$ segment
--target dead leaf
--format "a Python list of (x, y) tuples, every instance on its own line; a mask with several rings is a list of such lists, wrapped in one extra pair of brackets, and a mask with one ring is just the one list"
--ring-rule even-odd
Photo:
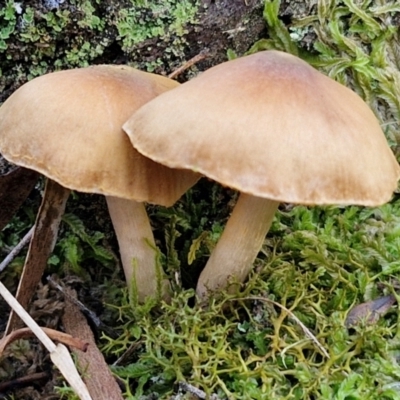
[(347, 316), (345, 323), (346, 327), (350, 327), (358, 324), (363, 321), (369, 324), (375, 324), (379, 319), (383, 315), (387, 313), (387, 312), (396, 301), (396, 297), (393, 295), (389, 295), (357, 305), (351, 309)]

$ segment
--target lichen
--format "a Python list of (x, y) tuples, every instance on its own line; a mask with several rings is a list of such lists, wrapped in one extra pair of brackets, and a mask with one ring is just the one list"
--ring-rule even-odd
[(4, 7), (0, 8), (0, 102), (7, 98), (13, 90), (28, 80), (40, 75), (56, 70), (87, 66), (91, 64), (104, 63), (126, 63), (152, 72), (161, 65), (179, 63), (185, 58), (184, 51), (186, 44), (187, 25), (196, 23), (196, 15), (199, 7), (196, 0), (147, 1), (125, 0), (117, 2), (92, 0), (78, 0), (51, 1), (26, 3), (6, 0)]

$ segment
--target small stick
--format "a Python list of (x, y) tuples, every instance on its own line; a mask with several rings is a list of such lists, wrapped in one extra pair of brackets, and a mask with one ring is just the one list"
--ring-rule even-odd
[(21, 240), (11, 251), (0, 264), (0, 272), (2, 272), (14, 259), (19, 253), (30, 241), (34, 231), (35, 227), (34, 225), (26, 234)]
[[(200, 399), (205, 399), (207, 398), (207, 394), (203, 391), (200, 389), (199, 389), (192, 385), (185, 382), (179, 382), (179, 386), (181, 390), (188, 392), (195, 395), (196, 396)], [(211, 400), (217, 400), (219, 399), (217, 395), (214, 394), (209, 397), (210, 399)]]
[(249, 297), (229, 299), (229, 301), (248, 300), (256, 300), (271, 303), (285, 311), (297, 322), (302, 329), (305, 334), (320, 350), (329, 360), (330, 356), (326, 350), (312, 333), (301, 321), (295, 314), (284, 306), (270, 299), (257, 296), (249, 296)]
[(67, 300), (76, 305), (89, 320), (95, 325), (97, 329), (104, 331), (109, 337), (115, 338), (115, 332), (103, 323), (97, 315), (76, 298), (72, 296), (68, 293), (68, 288), (67, 290), (64, 288), (49, 276), (46, 279), (51, 285), (62, 293)]
[[(16, 298), (21, 305), (26, 308), (34, 294), (47, 265), (48, 259), (55, 246), (59, 226), (70, 190), (63, 187), (54, 181), (47, 179), (41, 205), (36, 218), (35, 227), (29, 246), (19, 284), (17, 290)], [(6, 328), (6, 334), (22, 326), (21, 322), (12, 310), (10, 314)]]
[(40, 373), (35, 373), (19, 378), (5, 382), (0, 383), (0, 393), (2, 393), (9, 389), (10, 389), (17, 386), (24, 386), (36, 381), (44, 379), (49, 378), (49, 374), (46, 372), (38, 372)]
[(175, 78), (187, 69), (198, 62), (206, 58), (208, 54), (207, 53), (206, 51), (203, 51), (198, 54), (189, 60), (181, 66), (168, 75), (168, 78), (172, 79)]
[[(72, 336), (66, 333), (44, 327), (40, 328), (53, 340), (58, 341), (64, 344), (78, 349), (84, 352), (87, 350), (89, 343), (78, 338)], [(8, 335), (3, 337), (0, 341), (0, 358), (4, 351), (7, 346), (16, 340), (33, 336), (35, 336), (34, 332), (29, 328), (22, 328), (17, 330), (13, 331)]]
[(46, 348), (49, 351), (51, 360), (60, 371), (64, 377), (74, 390), (81, 400), (92, 400), (87, 388), (79, 374), (75, 366), (71, 356), (66, 347), (60, 343), (57, 346), (38, 325), (33, 319), (0, 281), (0, 294), (18, 316), (27, 325)]
[(100, 319), (94, 312), (89, 309), (82, 303), (76, 298), (72, 296), (60, 285), (49, 276), (46, 278), (49, 283), (63, 294), (67, 299), (78, 307), (83, 313), (89, 317), (96, 326), (98, 328), (102, 327), (102, 323)]
[(117, 366), (124, 362), (142, 343), (140, 342), (136, 342), (132, 344), (131, 344), (129, 348), (111, 365), (113, 366)]

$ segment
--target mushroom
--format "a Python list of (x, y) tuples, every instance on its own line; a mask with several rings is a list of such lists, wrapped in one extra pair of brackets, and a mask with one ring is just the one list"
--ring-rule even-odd
[(357, 94), (322, 74), (297, 57), (278, 51), (264, 51), (213, 67), (197, 77), (175, 89), (158, 97), (139, 109), (123, 126), (135, 148), (147, 157), (172, 168), (182, 168), (196, 171), (226, 186), (239, 190), (241, 194), (229, 220), (198, 281), (197, 294), (205, 299), (209, 292), (227, 285), (229, 276), (241, 281), (246, 278), (269, 230), (276, 210), (280, 202), (298, 203), (307, 205), (350, 204), (373, 206), (388, 202), (400, 175), (400, 168), (373, 113)]
[(37, 171), (66, 188), (83, 192), (105, 194), (110, 214), (118, 240), (123, 267), (128, 284), (135, 283), (138, 300), (142, 301), (149, 296), (156, 297), (160, 274), (153, 235), (143, 202), (170, 206), (190, 187), (198, 180), (199, 176), (191, 171), (171, 169), (144, 157), (132, 148), (128, 138), (122, 129), (123, 122), (138, 108), (161, 93), (176, 87), (178, 83), (167, 78), (144, 72), (125, 66), (98, 65), (86, 68), (51, 73), (32, 80), (14, 92), (0, 108), (0, 151), (7, 160), (21, 166)]

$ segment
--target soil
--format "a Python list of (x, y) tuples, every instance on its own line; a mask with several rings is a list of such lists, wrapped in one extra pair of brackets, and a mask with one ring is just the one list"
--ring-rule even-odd
[(194, 56), (202, 51), (206, 50), (209, 55), (206, 60), (198, 65), (199, 70), (203, 70), (227, 60), (226, 50), (230, 49), (239, 55), (243, 55), (251, 46), (257, 40), (266, 35), (266, 29), (265, 22), (262, 15), (263, 5), (263, 1), (255, 0), (223, 0), (219, 1), (205, 0), (203, 2), (201, 22), (192, 29), (188, 36), (189, 46), (190, 50), (188, 54), (189, 58)]

